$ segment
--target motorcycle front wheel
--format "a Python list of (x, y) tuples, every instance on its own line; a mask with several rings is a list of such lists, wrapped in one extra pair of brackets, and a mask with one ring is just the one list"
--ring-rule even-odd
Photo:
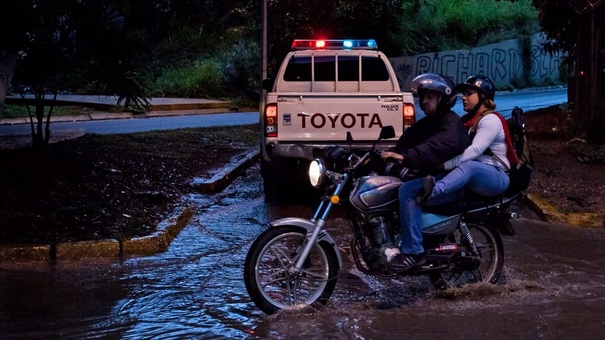
[[(504, 252), (502, 239), (499, 233), (493, 229), (480, 224), (474, 224), (468, 223), (468, 227), (474, 243), (477, 249), (477, 254), (470, 254), (469, 258), (471, 261), (462, 261), (457, 265), (451, 268), (432, 273), (429, 276), (432, 283), (438, 289), (444, 289), (463, 286), (463, 285), (483, 282), (496, 283), (502, 271), (504, 260)], [(468, 238), (457, 231), (452, 235), (454, 242), (465, 245), (470, 251), (471, 247)]]
[(326, 242), (320, 242), (314, 245), (307, 259), (304, 263), (302, 270), (296, 271), (294, 267), (302, 251), (306, 235), (306, 229), (295, 226), (281, 226), (268, 229), (259, 236), (252, 245), (247, 255), (244, 268), (244, 281), (249, 295), (257, 307), (267, 314), (272, 314), (280, 310), (297, 310), (312, 306), (325, 305), (334, 290), (339, 269), (338, 259), (333, 247)]

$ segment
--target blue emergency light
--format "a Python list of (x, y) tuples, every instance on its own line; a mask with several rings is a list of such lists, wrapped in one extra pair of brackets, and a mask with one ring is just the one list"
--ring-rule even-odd
[(358, 49), (377, 50), (377, 42), (373, 39), (331, 39), (325, 40), (321, 39), (317, 40), (313, 39), (297, 39), (293, 41), (291, 48), (293, 50), (320, 49)]

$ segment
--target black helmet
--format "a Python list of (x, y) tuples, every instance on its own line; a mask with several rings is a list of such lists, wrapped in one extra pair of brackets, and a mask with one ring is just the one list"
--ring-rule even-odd
[(455, 105), (457, 98), (455, 88), (455, 84), (448, 78), (440, 74), (430, 73), (426, 73), (418, 76), (413, 79), (410, 86), (412, 93), (417, 94), (421, 99), (426, 91), (433, 91), (439, 93), (441, 97), (439, 104), (439, 108), (444, 109), (450, 109)]
[(456, 86), (456, 91), (461, 92), (466, 88), (472, 88), (485, 95), (491, 100), (493, 101), (495, 96), (495, 87), (493, 82), (487, 77), (483, 75), (474, 75), (467, 78), (465, 82)]

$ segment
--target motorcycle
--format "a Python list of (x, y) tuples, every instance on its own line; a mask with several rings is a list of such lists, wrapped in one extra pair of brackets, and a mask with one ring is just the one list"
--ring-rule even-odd
[[(403, 181), (399, 176), (377, 174), (373, 166), (380, 158), (376, 145), (378, 141), (395, 137), (393, 126), (382, 127), (379, 138), (365, 154), (359, 155), (340, 146), (327, 149), (323, 158), (314, 159), (308, 168), (312, 186), (325, 188), (326, 192), (311, 219), (289, 217), (270, 222), (270, 227), (253, 242), (245, 260), (244, 278), (247, 291), (255, 305), (265, 313), (272, 314), (280, 310), (294, 310), (325, 305), (334, 291), (343, 262), (337, 244), (326, 230), (330, 213), (335, 206), (342, 207), (352, 231), (351, 245), (353, 261), (359, 270), (368, 275), (391, 277), (399, 275), (427, 275), (436, 289), (445, 289), (471, 283), (485, 282), (496, 283), (503, 269), (504, 257), (502, 235), (515, 235), (509, 219), (517, 217), (515, 213), (507, 213), (507, 209), (517, 199), (521, 197), (521, 193), (506, 193), (498, 197), (474, 197), (450, 204), (423, 208), (423, 234), (426, 264), (405, 273), (395, 273), (389, 269), (387, 258), (396, 247), (399, 232), (398, 207), (398, 190)], [(408, 169), (398, 169), (398, 175), (403, 175)], [(352, 139), (349, 133), (347, 137), (350, 145)]]

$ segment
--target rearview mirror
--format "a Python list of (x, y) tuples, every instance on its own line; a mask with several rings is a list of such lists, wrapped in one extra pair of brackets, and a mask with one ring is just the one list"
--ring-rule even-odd
[(267, 78), (263, 80), (261, 84), (262, 89), (263, 89), (267, 91), (272, 91), (273, 89), (274, 81), (275, 80), (271, 78)]

